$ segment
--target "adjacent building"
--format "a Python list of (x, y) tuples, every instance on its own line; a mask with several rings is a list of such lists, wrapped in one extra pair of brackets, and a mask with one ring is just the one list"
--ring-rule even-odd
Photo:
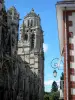
[(57, 14), (58, 30), (59, 37), (60, 47), (60, 52), (63, 57), (64, 55), (64, 100), (75, 100), (75, 0), (63, 0), (65, 1), (61, 1), (57, 2), (56, 7)]

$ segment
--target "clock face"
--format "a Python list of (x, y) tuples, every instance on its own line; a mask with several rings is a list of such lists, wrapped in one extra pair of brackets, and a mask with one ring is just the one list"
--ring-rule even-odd
[(2, 8), (2, 4), (0, 2), (0, 12)]

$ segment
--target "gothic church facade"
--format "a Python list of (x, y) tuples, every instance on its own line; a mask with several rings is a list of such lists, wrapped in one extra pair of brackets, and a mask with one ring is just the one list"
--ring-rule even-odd
[(44, 89), (44, 59), (43, 44), (43, 31), (41, 25), (41, 20), (39, 16), (40, 15), (37, 15), (34, 11), (34, 9), (32, 9), (30, 13), (27, 14), (24, 18), (23, 23), (20, 28), (21, 39), (18, 41), (18, 54), (22, 59), (22, 60), (27, 62), (28, 64), (29, 62), (30, 70), (32, 70), (32, 72), (36, 74), (39, 79), (39, 86), (40, 86), (38, 91), (41, 98), (42, 98), (42, 95), (44, 95), (39, 93), (43, 93)]
[(2, 5), (2, 8), (0, 10), (0, 99), (3, 100), (39, 100), (43, 100), (44, 90), (44, 60), (43, 43), (43, 31), (41, 25), (41, 20), (39, 16), (39, 15), (36, 14), (32, 8), (32, 11), (28, 14), (26, 15), (23, 21), (23, 23), (20, 29), (20, 31), (21, 37), (19, 41), (18, 40), (19, 19), (19, 14), (16, 9), (15, 7), (11, 7), (10, 9), (6, 11), (5, 9), (4, 2), (3, 5), (1, 0), (0, 2), (0, 5)]

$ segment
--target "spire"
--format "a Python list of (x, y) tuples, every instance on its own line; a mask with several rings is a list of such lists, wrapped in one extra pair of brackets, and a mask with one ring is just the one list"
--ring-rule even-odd
[(31, 12), (34, 12), (34, 9), (32, 8)]
[(2, 9), (2, 0), (0, 0), (0, 12)]
[(2, 7), (4, 7), (4, 5), (5, 1), (3, 0), (2, 1)]
[(5, 2), (6, 1), (2, 0), (2, 5), (3, 11), (6, 11), (5, 6)]
[(38, 15), (39, 17), (39, 14)]

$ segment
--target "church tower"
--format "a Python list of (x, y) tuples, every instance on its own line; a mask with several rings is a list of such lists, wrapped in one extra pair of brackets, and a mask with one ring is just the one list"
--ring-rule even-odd
[(63, 0), (65, 1), (61, 1), (57, 2), (56, 6), (57, 14), (58, 30), (59, 36), (60, 48), (60, 52), (62, 56), (63, 54), (64, 58), (64, 100), (75, 100), (75, 0)]
[(5, 40), (7, 33), (7, 15), (5, 7), (4, 0), (0, 0), (0, 55), (6, 54), (5, 53), (5, 51), (6, 49), (4, 45), (5, 45)]
[[(43, 45), (43, 41), (44, 43), (43, 38), (43, 31), (41, 25), (41, 20), (38, 13), (38, 16), (34, 11), (34, 9), (32, 9), (24, 18), (23, 23), (20, 29), (20, 32), (21, 38), (18, 42), (18, 55), (20, 55), (23, 61), (27, 61), (25, 62), (29, 63), (30, 68), (34, 74), (35, 73), (37, 75), (39, 80), (38, 81), (35, 85), (37, 84), (37, 87), (39, 84), (39, 89), (37, 93), (39, 93), (39, 100), (43, 100), (44, 84), (44, 58)], [(43, 94), (40, 94), (41, 93)]]
[(9, 9), (7, 12), (7, 20), (8, 30), (7, 43), (9, 46), (9, 50), (7, 51), (11, 51), (10, 54), (13, 55), (17, 54), (17, 50), (18, 46), (17, 48), (18, 42), (18, 33), (19, 29), (18, 31), (19, 25), (19, 14), (14, 6), (13, 6), (10, 8)]

